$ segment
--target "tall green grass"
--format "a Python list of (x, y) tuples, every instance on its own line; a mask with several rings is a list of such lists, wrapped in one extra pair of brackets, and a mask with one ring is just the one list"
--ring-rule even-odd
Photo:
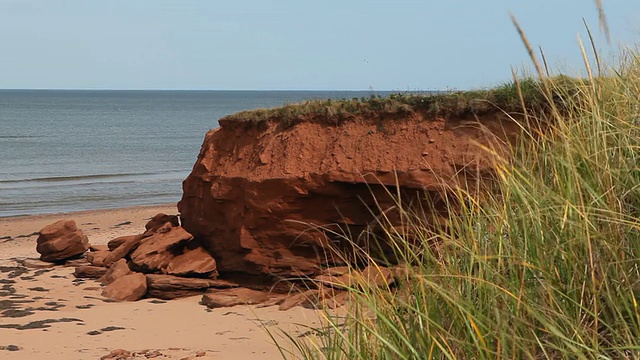
[[(362, 284), (349, 289), (352, 299), (344, 316), (326, 313), (327, 325), (312, 339), (291, 339), (302, 357), (313, 359), (623, 359), (640, 358), (640, 60), (637, 52), (627, 51), (620, 65), (609, 69), (602, 64), (588, 65), (589, 79), (577, 83), (545, 119), (545, 127), (534, 126), (540, 122), (532, 115), (522, 122), (523, 135), (507, 154), (488, 148), (482, 150), (494, 153), (496, 182), (490, 192), (479, 190), (476, 183), (449, 188), (451, 202), (447, 225), (433, 229), (434, 221), (423, 213), (404, 208), (400, 198), (396, 205), (402, 214), (404, 227), (393, 226), (382, 216), (379, 226), (387, 231), (378, 239), (392, 244), (395, 255), (405, 266), (397, 274), (397, 288), (373, 288)], [(543, 91), (549, 94), (566, 89), (563, 78), (550, 78), (540, 73)]]

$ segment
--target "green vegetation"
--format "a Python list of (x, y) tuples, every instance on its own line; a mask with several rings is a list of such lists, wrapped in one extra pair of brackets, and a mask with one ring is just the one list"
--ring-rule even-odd
[[(360, 284), (349, 289), (352, 301), (344, 318), (326, 313), (328, 326), (317, 330), (318, 336), (313, 339), (290, 339), (305, 358), (316, 359), (623, 359), (640, 358), (640, 56), (630, 51), (621, 65), (609, 70), (597, 63), (598, 76), (589, 72), (589, 81), (575, 81), (564, 77), (548, 78), (540, 71), (538, 82), (530, 79), (487, 91), (449, 94), (423, 99), (431, 111), (457, 112), (475, 108), (478, 99), (512, 112), (525, 109), (547, 109), (552, 130), (543, 134), (531, 132), (523, 122), (524, 134), (507, 157), (496, 156), (497, 189), (490, 193), (479, 192), (474, 184), (450, 189), (452, 200), (447, 227), (432, 230), (433, 220), (403, 207), (399, 198), (396, 206), (401, 209), (405, 226), (393, 227), (385, 218), (380, 219), (381, 228), (388, 229), (381, 240), (391, 243), (397, 256), (406, 267), (395, 288), (375, 288)], [(419, 97), (409, 96), (401, 99), (373, 100), (369, 102), (341, 102), (340, 108), (353, 112), (352, 106), (375, 107), (395, 100), (416, 110)], [(284, 116), (271, 109), (262, 113), (263, 118)], [(304, 106), (325, 106), (318, 102)], [(420, 241), (406, 242), (408, 236)], [(529, 113), (528, 118), (534, 118), (540, 114)]]
[[(368, 116), (403, 115), (418, 111), (428, 116), (457, 116), (480, 115), (490, 112), (503, 111), (514, 115), (523, 113), (522, 102), (519, 96), (520, 90), (529, 112), (538, 113), (548, 112), (549, 108), (546, 94), (541, 83), (533, 78), (526, 78), (517, 82), (513, 81), (491, 89), (468, 91), (447, 92), (438, 94), (397, 93), (386, 97), (374, 96), (362, 98), (335, 100), (315, 100), (286, 105), (278, 108), (243, 111), (226, 117), (219, 121), (223, 124), (227, 122), (245, 122), (258, 123), (266, 121), (273, 121), (294, 124), (302, 121), (337, 122), (357, 116), (370, 117)], [(560, 104), (566, 102), (566, 97), (574, 95), (582, 81), (563, 76), (559, 76), (551, 98)]]

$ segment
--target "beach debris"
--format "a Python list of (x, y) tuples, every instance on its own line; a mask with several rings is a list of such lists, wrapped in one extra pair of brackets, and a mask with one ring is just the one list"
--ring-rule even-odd
[(55, 262), (72, 258), (81, 255), (89, 249), (89, 244), (87, 236), (81, 230), (77, 228), (75, 221), (71, 220), (61, 220), (52, 224), (45, 226), (39, 233), (37, 240), (36, 251), (41, 254), (41, 261)]
[(113, 226), (114, 227), (119, 227), (129, 225), (133, 224), (132, 223), (131, 221), (125, 221), (120, 223), (119, 223)]
[(12, 351), (18, 351), (22, 350), (22, 348), (16, 345), (11, 344), (9, 345), (4, 346), (0, 346), (0, 350)]
[(117, 279), (105, 287), (102, 293), (103, 296), (110, 299), (118, 301), (135, 301), (140, 299), (147, 293), (147, 281), (145, 275), (140, 273), (133, 273)]

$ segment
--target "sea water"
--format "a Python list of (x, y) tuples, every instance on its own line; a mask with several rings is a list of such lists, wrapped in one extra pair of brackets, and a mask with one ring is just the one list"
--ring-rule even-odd
[(64, 212), (177, 202), (181, 196), (181, 185), (195, 162), (206, 131), (218, 127), (218, 118), (243, 110), (274, 107), (309, 99), (344, 98), (350, 99), (371, 96), (372, 92), (328, 91), (74, 91), (54, 90), (0, 90), (0, 217), (34, 214)]

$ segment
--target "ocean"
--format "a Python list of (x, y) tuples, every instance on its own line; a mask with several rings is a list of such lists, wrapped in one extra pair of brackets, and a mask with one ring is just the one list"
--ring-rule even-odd
[(171, 203), (179, 200), (182, 192), (181, 183), (186, 178), (195, 162), (206, 131), (218, 127), (218, 118), (243, 110), (274, 107), (310, 99), (370, 97), (371, 91), (79, 91), (73, 90), (0, 90), (0, 217), (76, 211)]

